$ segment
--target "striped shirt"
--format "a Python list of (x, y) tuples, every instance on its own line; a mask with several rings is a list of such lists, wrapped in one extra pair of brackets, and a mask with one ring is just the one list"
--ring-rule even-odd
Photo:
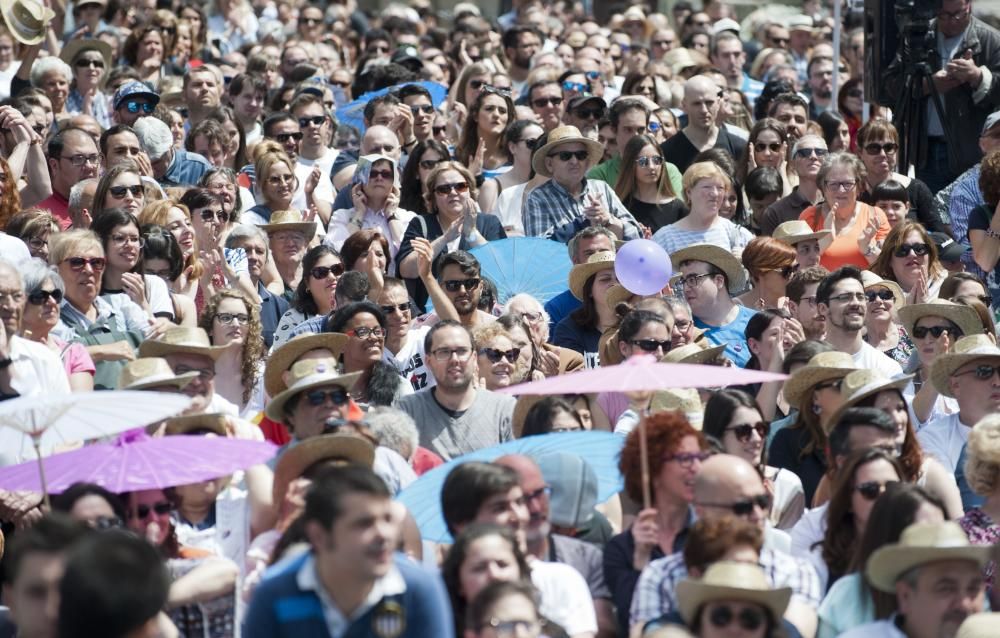
[(583, 212), (591, 194), (597, 194), (608, 208), (610, 213), (624, 222), (623, 238), (627, 240), (637, 238), (641, 236), (638, 224), (631, 214), (625, 207), (609, 184), (600, 180), (586, 179), (580, 196), (574, 197), (561, 185), (554, 180), (550, 180), (532, 191), (528, 196), (524, 206), (523, 215), (525, 235), (545, 237), (565, 241), (590, 224)]
[(652, 236), (652, 240), (664, 248), (668, 254), (672, 254), (682, 248), (696, 244), (712, 244), (726, 249), (738, 256), (744, 247), (753, 239), (754, 235), (747, 229), (734, 223), (727, 219), (719, 217), (708, 230), (687, 230), (679, 228), (677, 224), (672, 224), (661, 228)]

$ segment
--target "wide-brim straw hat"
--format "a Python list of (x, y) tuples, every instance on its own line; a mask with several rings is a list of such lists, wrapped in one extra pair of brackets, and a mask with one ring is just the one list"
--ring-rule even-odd
[(872, 288), (883, 287), (888, 289), (892, 292), (894, 299), (894, 307), (897, 311), (905, 306), (906, 302), (905, 294), (899, 284), (893, 281), (884, 279), (873, 272), (865, 270), (861, 272), (862, 283), (866, 292)]
[(164, 334), (158, 339), (149, 339), (142, 342), (139, 349), (140, 357), (163, 357), (173, 354), (192, 354), (206, 356), (214, 360), (218, 358), (226, 348), (226, 346), (212, 346), (205, 330), (199, 327), (177, 326), (166, 330)]
[[(527, 415), (534, 406), (549, 395), (522, 395), (517, 397), (511, 419), (512, 435), (516, 438), (520, 438), (522, 435)], [(595, 403), (597, 397), (597, 393), (591, 393), (586, 395), (591, 405)]]
[(842, 399), (842, 403), (829, 416), (824, 418), (823, 428), (827, 434), (831, 432), (845, 411), (866, 399), (886, 390), (903, 390), (913, 378), (914, 375), (904, 375), (893, 378), (886, 377), (879, 371), (872, 369), (859, 369), (849, 373), (843, 378), (840, 391)]
[(711, 264), (726, 274), (730, 293), (735, 293), (745, 289), (747, 280), (745, 271), (741, 262), (729, 251), (718, 246), (710, 244), (696, 244), (678, 250), (671, 254), (672, 265), (675, 271), (679, 271), (682, 263), (689, 261), (699, 261)]
[(714, 361), (725, 352), (725, 345), (715, 345), (704, 347), (698, 343), (690, 343), (672, 349), (664, 355), (661, 361), (665, 363), (704, 364)]
[(603, 157), (604, 148), (601, 144), (582, 135), (577, 127), (568, 125), (557, 127), (549, 132), (547, 143), (535, 151), (532, 157), (532, 166), (536, 173), (545, 177), (551, 177), (551, 173), (546, 169), (545, 158), (558, 146), (573, 143), (583, 144), (590, 154), (588, 160), (591, 165), (595, 165)]
[(618, 346), (619, 340), (618, 336), (619, 332), (617, 327), (613, 327), (604, 331), (599, 340), (598, 345), (598, 350), (601, 366), (608, 366), (620, 364), (624, 361), (624, 357), (621, 352)]
[(631, 301), (633, 297), (640, 296), (636, 295), (620, 284), (617, 284), (608, 289), (606, 296), (608, 307), (613, 310), (621, 303)]
[(168, 419), (165, 423), (164, 434), (169, 436), (184, 435), (198, 431), (207, 430), (221, 437), (228, 437), (227, 416), (218, 412), (214, 414), (202, 414), (185, 416)]
[(956, 325), (963, 332), (963, 336), (970, 336), (984, 333), (984, 329), (978, 314), (972, 307), (943, 299), (934, 299), (926, 303), (908, 305), (899, 309), (899, 318), (907, 332), (911, 337), (916, 323), (920, 319), (926, 317), (938, 317), (946, 319)]
[(704, 407), (697, 389), (691, 388), (673, 388), (656, 392), (651, 397), (649, 411), (653, 413), (664, 411), (678, 411), (682, 412), (691, 425), (701, 431), (704, 415)]
[(14, 38), (23, 44), (30, 45), (38, 44), (44, 39), (48, 25), (55, 16), (54, 11), (34, 0), (0, 0), (0, 14)]
[(119, 390), (143, 390), (156, 387), (171, 386), (181, 389), (190, 384), (192, 380), (198, 376), (198, 372), (192, 371), (181, 374), (175, 374), (165, 359), (158, 357), (142, 357), (126, 363), (123, 367), (119, 376), (118, 386)]
[(599, 251), (590, 256), (586, 263), (574, 265), (571, 270), (569, 276), (569, 288), (573, 295), (580, 301), (584, 301), (584, 287), (588, 279), (599, 272), (610, 269), (614, 270), (615, 264), (615, 253), (612, 251)]
[(962, 337), (955, 342), (952, 352), (938, 355), (932, 365), (931, 372), (931, 380), (938, 392), (944, 396), (954, 398), (949, 383), (950, 377), (960, 368), (968, 363), (980, 359), (993, 359), (1000, 363), (1000, 350), (986, 334), (978, 334)]
[(996, 638), (1000, 624), (1000, 613), (996, 612), (983, 612), (969, 615), (962, 623), (959, 628), (955, 638)]
[(700, 580), (688, 578), (680, 582), (677, 587), (677, 599), (679, 611), (683, 620), (689, 625), (695, 620), (695, 615), (706, 603), (714, 601), (735, 601), (758, 604), (770, 611), (773, 622), (780, 622), (791, 598), (792, 590), (788, 587), (775, 588), (771, 586), (762, 568), (754, 564), (731, 561), (720, 561), (710, 565)]
[(309, 438), (292, 446), (280, 456), (275, 466), (273, 486), (273, 501), (279, 508), (285, 497), (289, 484), (296, 479), (302, 476), (307, 469), (317, 462), (329, 459), (339, 459), (351, 464), (356, 464), (370, 468), (374, 465), (375, 448), (369, 441), (359, 436), (340, 434), (326, 434)]
[(814, 239), (819, 240), (829, 236), (832, 232), (828, 230), (814, 231), (807, 222), (800, 220), (793, 220), (782, 223), (776, 228), (772, 234), (773, 238), (790, 245)]
[(105, 65), (104, 72), (110, 71), (112, 63), (112, 50), (110, 45), (106, 42), (102, 40), (94, 38), (74, 38), (67, 43), (61, 50), (59, 55), (60, 59), (72, 66), (74, 59), (81, 53), (88, 50), (92, 50), (96, 51), (101, 55)]
[(898, 543), (888, 544), (876, 550), (869, 558), (865, 572), (870, 585), (881, 592), (894, 593), (897, 580), (912, 569), (930, 563), (942, 561), (971, 561), (982, 567), (988, 562), (992, 548), (987, 545), (971, 545), (966, 534), (956, 521), (947, 521), (940, 523), (914, 523), (904, 530)]
[(817, 384), (841, 379), (858, 368), (852, 357), (844, 352), (836, 351), (830, 351), (814, 355), (805, 366), (795, 371), (786, 381), (784, 387), (784, 396), (789, 405), (798, 408), (805, 397)]
[(306, 237), (306, 242), (311, 241), (316, 232), (316, 221), (307, 222), (303, 220), (301, 213), (295, 209), (274, 211), (271, 216), (268, 224), (263, 224), (258, 226), (268, 234), (281, 231), (295, 231), (302, 232)]
[(330, 351), (332, 358), (339, 359), (349, 339), (346, 334), (338, 333), (321, 333), (315, 334), (300, 335), (286, 342), (272, 352), (268, 359), (264, 374), (264, 387), (267, 395), (273, 397), (287, 389), (283, 376), (299, 358), (309, 351), (322, 349)]
[(297, 362), (292, 365), (290, 382), (287, 389), (273, 397), (265, 409), (265, 416), (276, 422), (284, 422), (283, 408), (288, 401), (300, 393), (316, 388), (334, 385), (338, 385), (349, 391), (360, 377), (362, 373), (358, 372), (341, 374), (337, 361), (333, 359), (311, 359)]

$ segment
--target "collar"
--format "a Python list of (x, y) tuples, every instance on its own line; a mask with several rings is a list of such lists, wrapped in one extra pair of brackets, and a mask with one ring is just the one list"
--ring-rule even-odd
[(585, 177), (581, 182), (583, 187), (579, 196), (575, 197), (571, 195), (568, 189), (554, 179), (550, 179), (549, 182), (552, 186), (554, 188), (568, 198), (575, 200), (580, 199), (588, 193), (590, 180)]
[(337, 608), (335, 603), (320, 581), (316, 564), (316, 557), (314, 552), (310, 552), (308, 557), (299, 569), (296, 575), (296, 583), (301, 590), (314, 592), (320, 600), (325, 616), (329, 620), (340, 619), (344, 622), (353, 621), (360, 617), (385, 597), (402, 595), (406, 590), (406, 582), (395, 564), (395, 558), (388, 572), (374, 581), (372, 588), (362, 605), (348, 618)]

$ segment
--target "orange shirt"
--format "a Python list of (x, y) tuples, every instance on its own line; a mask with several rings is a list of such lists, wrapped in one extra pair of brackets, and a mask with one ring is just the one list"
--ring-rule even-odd
[[(870, 264), (858, 245), (858, 240), (874, 213), (877, 217), (880, 224), (875, 236), (875, 241), (883, 241), (889, 232), (891, 228), (884, 212), (877, 208), (864, 203), (858, 202), (859, 210), (853, 225), (842, 234), (834, 238), (822, 253), (819, 264), (830, 271), (845, 265), (853, 265), (865, 270), (869, 268)], [(833, 229), (824, 224), (824, 214), (818, 213), (815, 205), (805, 209), (801, 214), (799, 219), (808, 223), (814, 231)]]

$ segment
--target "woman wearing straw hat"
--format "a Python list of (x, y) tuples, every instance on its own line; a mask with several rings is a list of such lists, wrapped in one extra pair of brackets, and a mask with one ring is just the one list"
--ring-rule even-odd
[(902, 366), (906, 366), (915, 347), (906, 330), (898, 320), (898, 312), (906, 303), (903, 291), (896, 282), (883, 279), (870, 271), (862, 271), (861, 275), (867, 300), (866, 325), (867, 332), (862, 339), (890, 358), (896, 361)]
[[(756, 565), (732, 561), (720, 561), (709, 566), (701, 580), (686, 579), (677, 585), (677, 603), (682, 618), (697, 638), (724, 638), (737, 635), (755, 638), (776, 638), (786, 635), (780, 622), (791, 598), (792, 591), (789, 587), (773, 588), (762, 569)], [(732, 629), (733, 624), (738, 625), (739, 629)]]
[(801, 220), (793, 220), (779, 224), (773, 234), (773, 238), (782, 241), (796, 249), (796, 262), (800, 270), (810, 267), (819, 265), (821, 253), (820, 241), (827, 239), (832, 232), (824, 229), (814, 232), (809, 225)]
[(112, 53), (110, 45), (101, 40), (93, 38), (74, 38), (67, 43), (60, 52), (60, 58), (70, 66), (73, 72), (73, 80), (66, 105), (67, 111), (73, 114), (81, 113), (93, 116), (105, 128), (111, 128), (112, 122), (108, 97), (100, 89), (106, 73), (110, 70)]
[(618, 281), (614, 270), (615, 256), (612, 251), (602, 251), (590, 256), (586, 263), (574, 265), (569, 274), (569, 287), (573, 295), (582, 302), (582, 306), (557, 324), (552, 339), (553, 345), (572, 349), (584, 355), (586, 367), (591, 368), (600, 366), (599, 344), (602, 333), (617, 324), (617, 316), (614, 311), (608, 304), (607, 293)]

